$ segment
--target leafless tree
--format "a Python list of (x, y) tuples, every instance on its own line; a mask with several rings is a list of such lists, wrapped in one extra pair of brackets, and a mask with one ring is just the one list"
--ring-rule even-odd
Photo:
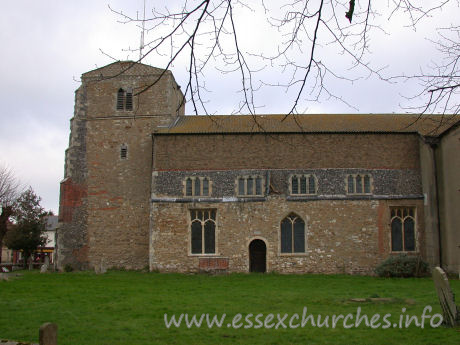
[(8, 221), (13, 213), (14, 203), (21, 191), (21, 186), (19, 180), (15, 176), (11, 169), (5, 166), (0, 165), (0, 263), (1, 263), (3, 240), (6, 234)]
[(443, 57), (442, 61), (433, 61), (430, 67), (424, 70), (422, 69), (419, 74), (398, 76), (390, 78), (394, 80), (412, 81), (415, 80), (419, 83), (420, 91), (416, 94), (408, 97), (409, 100), (418, 99), (422, 100), (418, 106), (406, 107), (408, 109), (421, 115), (434, 113), (447, 114), (460, 114), (460, 26), (450, 26), (438, 29), (438, 40), (432, 42), (440, 52)]
[[(305, 103), (332, 98), (352, 106), (329, 86), (336, 80), (353, 82), (358, 78), (373, 76), (391, 82), (397, 79), (383, 75), (381, 67), (371, 64), (370, 43), (370, 32), (385, 31), (380, 22), (382, 17), (390, 20), (395, 16), (403, 15), (408, 26), (415, 28), (426, 19), (435, 15), (449, 4), (459, 5), (459, 0), (424, 1), (420, 0), (388, 0), (384, 3), (368, 0), (285, 0), (279, 2), (236, 0), (185, 0), (181, 1), (170, 1), (166, 7), (149, 11), (147, 17), (131, 16), (118, 9), (112, 9), (124, 24), (134, 23), (145, 31), (147, 40), (139, 49), (127, 49), (140, 54), (137, 62), (143, 62), (149, 57), (164, 58), (164, 70), (169, 69), (176, 63), (187, 63), (188, 79), (184, 89), (185, 98), (192, 104), (194, 113), (211, 113), (207, 108), (207, 77), (210, 70), (219, 70), (223, 77), (235, 74), (239, 76), (240, 83), (238, 89), (241, 98), (234, 112), (256, 114), (261, 106), (256, 98), (257, 92), (269, 86), (280, 88), (294, 96), (285, 116), (303, 112)], [(440, 29), (439, 48), (448, 60), (432, 65), (433, 69), (414, 76), (398, 76), (404, 79), (417, 78), (421, 83), (421, 92), (413, 97), (428, 97), (420, 113), (458, 113), (459, 106), (458, 91), (459, 26)], [(242, 32), (242, 21), (250, 21), (256, 11), (263, 11), (267, 30), (262, 51), (252, 51), (250, 42), (261, 38), (251, 36), (252, 32)], [(338, 55), (346, 62), (337, 66), (330, 59)], [(282, 71), (267, 80), (266, 75), (273, 76), (271, 68)], [(254, 20), (254, 25), (264, 25)]]

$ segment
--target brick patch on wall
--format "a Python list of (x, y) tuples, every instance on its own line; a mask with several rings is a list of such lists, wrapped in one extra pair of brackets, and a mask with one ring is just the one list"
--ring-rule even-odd
[(199, 261), (199, 266), (200, 270), (206, 270), (204, 271), (211, 270), (227, 270), (229, 266), (229, 259), (227, 258), (200, 258)]

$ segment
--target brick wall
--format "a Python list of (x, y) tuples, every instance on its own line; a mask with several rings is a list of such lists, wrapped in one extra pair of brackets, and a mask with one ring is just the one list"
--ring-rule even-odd
[(276, 135), (248, 134), (245, 135), (155, 135), (155, 170), (214, 170), (237, 169), (293, 169), (338, 168), (389, 169), (420, 169), (418, 136), (414, 134), (285, 134)]
[(77, 184), (73, 182), (71, 178), (67, 178), (61, 182), (60, 187), (60, 201), (59, 218), (59, 222), (66, 223), (72, 222), (73, 212), (74, 214), (75, 209), (82, 206), (83, 201), (86, 197), (87, 191), (86, 186)]

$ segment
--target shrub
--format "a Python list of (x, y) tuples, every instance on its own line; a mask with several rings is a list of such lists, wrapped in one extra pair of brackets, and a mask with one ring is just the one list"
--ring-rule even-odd
[(383, 277), (420, 277), (428, 275), (428, 264), (423, 261), (419, 256), (408, 256), (404, 254), (395, 256), (391, 256), (388, 258), (375, 268), (375, 272), (378, 276)]
[(72, 272), (73, 270), (73, 268), (71, 264), (66, 264), (64, 267), (64, 271), (67, 272)]

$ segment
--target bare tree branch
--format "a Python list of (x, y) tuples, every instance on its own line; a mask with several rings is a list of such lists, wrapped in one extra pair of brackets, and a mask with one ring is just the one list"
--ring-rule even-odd
[(13, 214), (13, 205), (16, 200), (19, 196), (21, 192), (22, 187), (19, 181), (15, 176), (12, 170), (6, 166), (0, 165), (0, 264), (1, 262), (3, 244), (3, 240), (5, 236), (8, 229), (8, 225), (9, 219)]
[[(425, 113), (448, 112), (458, 113), (459, 103), (458, 98), (458, 27), (453, 26), (440, 31), (440, 40), (436, 43), (440, 52), (450, 59), (431, 66), (435, 73), (406, 76), (388, 77), (381, 75), (385, 67), (370, 63), (370, 32), (381, 31), (387, 33), (379, 20), (382, 16), (374, 7), (385, 13), (384, 17), (390, 20), (397, 15), (405, 16), (408, 26), (415, 29), (421, 21), (436, 14), (450, 3), (459, 4), (459, 0), (443, 0), (433, 5), (420, 0), (391, 0), (385, 4), (371, 5), (371, 0), (285, 0), (281, 3), (251, 2), (244, 0), (189, 0), (181, 3), (179, 8), (175, 2), (159, 10), (154, 8), (148, 18), (142, 19), (111, 8), (112, 12), (118, 15), (121, 23), (136, 25), (145, 29), (150, 40), (145, 44), (146, 52), (120, 73), (124, 73), (138, 62), (142, 62), (150, 56), (167, 57), (162, 74), (150, 85), (135, 92), (136, 96), (156, 84), (168, 69), (177, 63), (187, 66), (187, 80), (181, 105), (187, 100), (191, 103), (195, 114), (209, 114), (207, 80), (210, 71), (219, 71), (223, 79), (238, 74), (240, 83), (236, 91), (241, 97), (233, 113), (246, 113), (254, 115), (261, 106), (258, 102), (257, 93), (268, 87), (282, 88), (292, 101), (286, 115), (299, 113), (305, 105), (330, 99), (338, 100), (348, 108), (357, 109), (331, 86), (336, 80), (354, 82), (359, 79), (373, 77), (390, 82), (418, 77), (423, 88), (416, 97), (428, 97), (423, 105), (417, 109)], [(269, 45), (258, 51), (253, 51), (247, 42), (252, 32), (241, 32), (239, 21), (241, 16), (252, 16), (257, 10), (265, 15), (268, 34), (274, 36)], [(340, 68), (336, 66), (330, 56), (340, 56), (344, 62)], [(281, 74), (271, 74), (266, 71), (281, 70)], [(131, 53), (139, 50), (128, 48)]]

